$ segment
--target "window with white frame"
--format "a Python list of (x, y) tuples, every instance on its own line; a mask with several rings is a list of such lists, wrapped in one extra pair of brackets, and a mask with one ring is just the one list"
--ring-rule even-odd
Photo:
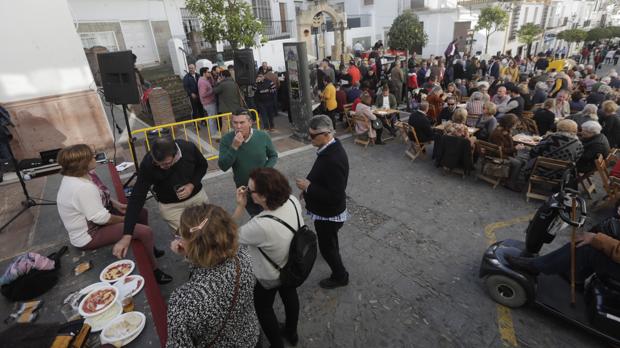
[(107, 48), (111, 52), (119, 50), (118, 44), (115, 33), (112, 31), (105, 31), (101, 32), (84, 32), (80, 33), (79, 32), (83, 47), (88, 49), (97, 46), (102, 46)]

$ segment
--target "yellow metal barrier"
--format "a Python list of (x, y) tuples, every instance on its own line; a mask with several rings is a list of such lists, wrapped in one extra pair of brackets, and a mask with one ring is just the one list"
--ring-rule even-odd
[[(197, 142), (197, 146), (203, 155), (208, 160), (216, 159), (220, 156), (216, 153), (206, 156), (203, 147), (203, 141), (201, 137), (199, 125), (202, 121), (207, 125), (202, 128), (206, 128), (207, 135), (204, 143), (209, 150), (217, 149), (213, 142), (215, 134), (211, 134), (211, 130), (209, 126), (209, 121), (213, 120), (217, 126), (218, 132), (222, 136), (227, 132), (232, 130), (231, 117), (232, 113), (226, 113), (189, 120), (144, 128), (132, 131), (131, 135), (134, 139), (134, 148), (137, 148), (137, 142), (143, 139), (146, 146), (146, 152), (150, 151), (149, 133), (156, 131), (160, 137), (163, 130), (169, 129), (172, 136), (175, 140), (180, 134), (186, 141)], [(256, 128), (260, 130), (260, 120), (258, 116), (258, 112), (254, 109), (249, 109), (250, 113), (252, 114), (256, 124)], [(138, 154), (134, 153), (133, 149), (130, 145), (130, 151), (133, 161)], [(135, 137), (141, 135), (144, 137), (141, 139), (135, 139)], [(195, 132), (188, 133), (188, 127), (191, 131), (192, 127)]]

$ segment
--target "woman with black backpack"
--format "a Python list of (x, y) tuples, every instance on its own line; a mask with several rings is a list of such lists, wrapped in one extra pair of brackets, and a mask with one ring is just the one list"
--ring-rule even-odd
[[(248, 246), (253, 260), (253, 270), (257, 280), (254, 290), (254, 302), (259, 322), (272, 347), (283, 347), (282, 334), (292, 346), (298, 343), (297, 325), (299, 314), (299, 301), (296, 287), (282, 284), (281, 272), (289, 260), (289, 252), (295, 231), (303, 227), (302, 209), (298, 199), (292, 195), (292, 191), (287, 179), (278, 171), (272, 168), (257, 168), (250, 173), (248, 184), (237, 189), (236, 194), (237, 205), (233, 217), (238, 221), (244, 215), (247, 199), (251, 199), (263, 208), (262, 212), (255, 216), (239, 229), (239, 242)], [(280, 295), (284, 306), (286, 317), (284, 328), (280, 328), (273, 308), (276, 292)]]

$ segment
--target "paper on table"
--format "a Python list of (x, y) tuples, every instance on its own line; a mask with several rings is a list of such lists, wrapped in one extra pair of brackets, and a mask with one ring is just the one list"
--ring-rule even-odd
[(134, 166), (134, 163), (130, 162), (123, 162), (116, 166), (116, 170), (119, 172), (121, 172), (132, 166)]

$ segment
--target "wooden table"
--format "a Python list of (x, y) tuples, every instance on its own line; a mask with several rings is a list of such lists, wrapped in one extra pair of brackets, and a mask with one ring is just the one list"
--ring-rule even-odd
[(524, 134), (517, 134), (512, 137), (514, 142), (525, 145), (525, 146), (532, 147), (536, 146), (541, 141), (542, 137), (534, 135), (535, 136)]
[[(377, 116), (377, 117), (384, 118), (384, 119), (388, 116), (395, 113), (399, 113), (401, 111), (394, 109), (372, 109), (373, 114)], [(390, 135), (382, 139), (383, 140), (390, 140), (394, 138), (395, 137)], [(389, 122), (391, 120), (385, 120)]]
[[(440, 131), (440, 132), (444, 132), (444, 130), (446, 123), (442, 123), (435, 126), (434, 129)], [(468, 131), (470, 136), (477, 132), (479, 129), (475, 127), (468, 127)]]

